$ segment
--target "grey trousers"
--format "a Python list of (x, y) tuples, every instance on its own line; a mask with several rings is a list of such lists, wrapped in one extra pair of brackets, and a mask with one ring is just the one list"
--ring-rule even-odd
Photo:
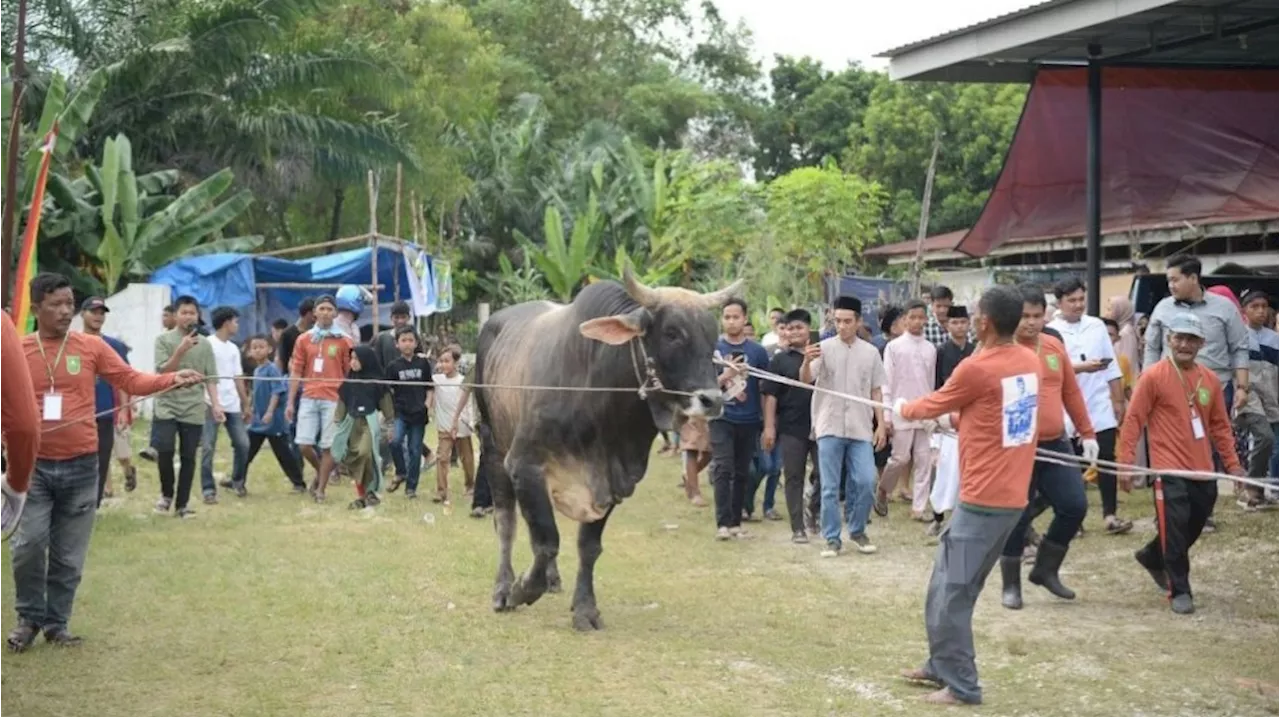
[(94, 525), (98, 489), (97, 452), (66, 460), (37, 459), (22, 519), (11, 541), (16, 610), (20, 622), (46, 629), (65, 628), (69, 621)]
[(981, 704), (982, 696), (976, 668), (972, 624), (974, 605), (1009, 536), (1019, 521), (1022, 510), (988, 510), (960, 504), (954, 512), (949, 524), (941, 536), (927, 593), (925, 616), (930, 655), (923, 667), (925, 673), (943, 683), (957, 699), (970, 704)]

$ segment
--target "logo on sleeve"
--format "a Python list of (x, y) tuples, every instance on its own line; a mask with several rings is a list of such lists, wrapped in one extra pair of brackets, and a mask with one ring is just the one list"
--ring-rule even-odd
[(66, 357), (66, 369), (69, 375), (79, 375), (81, 370), (81, 360), (80, 356), (70, 355)]
[(1060, 370), (1060, 365), (1058, 355), (1051, 354), (1045, 357), (1045, 362), (1049, 369), (1056, 372)]

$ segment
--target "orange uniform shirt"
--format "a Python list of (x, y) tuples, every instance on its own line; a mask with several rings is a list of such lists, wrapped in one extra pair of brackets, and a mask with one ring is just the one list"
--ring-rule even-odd
[(32, 385), (31, 375), (24, 356), (22, 342), (8, 314), (0, 310), (0, 378), (2, 385), (0, 392), (0, 431), (6, 446), (10, 484), (16, 491), (25, 492), (34, 467), (40, 442), (40, 416)]
[[(1213, 471), (1212, 447), (1217, 449), (1226, 467), (1231, 471), (1240, 467), (1221, 383), (1212, 371), (1198, 364), (1183, 372), (1167, 358), (1147, 368), (1139, 377), (1120, 431), (1117, 462), (1132, 465), (1138, 439), (1144, 427), (1147, 431), (1151, 468), (1155, 470), (1171, 469), (1178, 470)], [(1197, 439), (1194, 434), (1192, 405), (1201, 422), (1205, 436)]]
[(298, 337), (290, 363), (290, 377), (309, 379), (317, 378), (326, 379), (322, 381), (307, 381), (302, 384), (302, 397), (312, 399), (338, 402), (339, 389), (350, 368), (350, 359), (354, 344), (346, 336), (327, 336), (318, 342), (313, 341), (314, 333), (310, 331)]
[(1052, 336), (1041, 334), (1036, 342), (1019, 342), (1036, 352), (1042, 363), (1040, 375), (1039, 404), (1038, 411), (1039, 441), (1056, 440), (1064, 435), (1065, 425), (1063, 418), (1064, 407), (1082, 437), (1092, 439), (1096, 438), (1082, 393), (1077, 382), (1072, 363), (1062, 342)]
[[(61, 339), (42, 339), (37, 332), (24, 337), (22, 343), (27, 365), (31, 375), (36, 403), (43, 419), (45, 396), (52, 392), (61, 396), (61, 420), (41, 421), (42, 437), (38, 457), (47, 460), (63, 460), (96, 453), (98, 444), (95, 416), (95, 381), (100, 376), (113, 387), (134, 396), (146, 396), (170, 387), (176, 380), (176, 374), (146, 374), (136, 371), (100, 338), (72, 331), (67, 334), (65, 348)], [(62, 424), (72, 424), (52, 432), (48, 430)]]
[(909, 420), (933, 418), (956, 410), (959, 414), (960, 472), (961, 476), (960, 501), (973, 506), (1002, 509), (1023, 509), (1026, 504), (1038, 437), (1036, 419), (1039, 389), (1040, 360), (1033, 351), (1016, 343), (986, 347), (960, 363), (943, 387), (930, 395), (903, 405), (902, 415)]

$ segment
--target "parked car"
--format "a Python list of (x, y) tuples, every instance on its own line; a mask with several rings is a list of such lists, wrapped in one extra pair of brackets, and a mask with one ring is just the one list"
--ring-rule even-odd
[[(1219, 285), (1226, 285), (1239, 298), (1249, 291), (1256, 290), (1265, 291), (1270, 298), (1273, 307), (1275, 307), (1280, 289), (1280, 283), (1276, 274), (1250, 273), (1248, 269), (1234, 265), (1224, 267), (1229, 273), (1202, 275), (1201, 280), (1206, 288)], [(1145, 315), (1149, 315), (1161, 300), (1170, 295), (1166, 276), (1162, 273), (1139, 274), (1133, 278), (1129, 297), (1133, 304), (1135, 313)]]

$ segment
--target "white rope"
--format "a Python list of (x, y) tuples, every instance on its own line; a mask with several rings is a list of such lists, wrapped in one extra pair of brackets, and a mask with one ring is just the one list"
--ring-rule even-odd
[[(1088, 461), (1082, 456), (1037, 448), (1037, 461), (1075, 467), (1100, 466), (1115, 472), (1158, 476), (1162, 475), (1201, 481), (1226, 480), (1265, 489), (1273, 489), (1275, 485), (1256, 479), (1221, 473), (1170, 469), (1154, 469), (1102, 460)], [(806, 383), (750, 366), (742, 366), (749, 375), (785, 385), (809, 390), (892, 412), (892, 406), (868, 398), (840, 392)], [(716, 359), (717, 364), (732, 365), (723, 359)], [(939, 429), (943, 434), (955, 436), (954, 432)]]

